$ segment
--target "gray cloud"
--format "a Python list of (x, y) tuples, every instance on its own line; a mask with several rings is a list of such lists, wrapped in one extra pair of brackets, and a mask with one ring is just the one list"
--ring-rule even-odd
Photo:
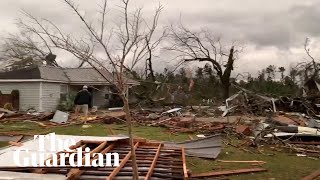
[[(236, 40), (243, 42), (248, 47), (237, 66), (237, 71), (256, 70), (264, 65), (272, 62), (281, 65), (286, 65), (302, 59), (301, 54), (290, 50), (298, 47), (302, 49), (305, 37), (309, 37), (315, 40), (320, 39), (320, 26), (319, 22), (320, 16), (320, 0), (270, 0), (266, 1), (258, 0), (219, 0), (215, 1), (209, 0), (131, 0), (132, 8), (139, 7), (143, 7), (145, 18), (150, 18), (153, 13), (154, 8), (160, 3), (164, 5), (164, 10), (161, 16), (160, 22), (160, 26), (164, 26), (169, 24), (178, 22), (181, 16), (184, 25), (193, 29), (198, 29), (205, 27), (220, 36), (228, 42)], [(17, 30), (13, 21), (21, 16), (19, 10), (24, 9), (38, 17), (50, 19), (56, 23), (63, 29), (71, 33), (76, 33), (82, 30), (79, 20), (61, 0), (14, 0), (0, 0), (0, 35), (5, 35), (4, 31), (11, 32)], [(96, 15), (98, 1), (88, 0), (81, 0), (80, 4), (80, 8), (85, 9), (86, 17), (95, 19)], [(116, 10), (112, 7), (109, 13), (114, 15), (109, 19), (115, 19)], [(110, 5), (116, 4), (117, 0), (109, 0)], [(67, 61), (68, 57), (59, 59), (62, 61)], [(273, 60), (278, 57), (282, 60)], [(167, 57), (165, 54), (159, 56)]]
[[(181, 3), (181, 7), (178, 12), (171, 12), (170, 17), (172, 19), (178, 19), (176, 18), (181, 12), (183, 23), (193, 27), (199, 27), (206, 26), (210, 28), (215, 32), (231, 39), (242, 39), (262, 47), (267, 46), (275, 46), (279, 48), (284, 48), (288, 49), (293, 43), (295, 45), (303, 43), (303, 39), (307, 36), (319, 37), (319, 23), (318, 25), (320, 6), (318, 5), (319, 1), (299, 1), (293, 0), (271, 1), (252, 1), (248, 0), (240, 1), (231, 1), (226, 0), (222, 1), (218, 1), (218, 4), (206, 1), (207, 5), (205, 8), (203, 1), (193, 3), (194, 9), (190, 10), (190, 3)], [(201, 6), (197, 12), (197, 6)]]

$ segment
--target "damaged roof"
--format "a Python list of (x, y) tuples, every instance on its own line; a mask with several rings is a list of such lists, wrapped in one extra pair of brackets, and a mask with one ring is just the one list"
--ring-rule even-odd
[[(59, 82), (75, 84), (94, 83), (105, 83), (109, 84), (109, 82), (113, 80), (113, 75), (109, 72), (105, 70), (97, 70), (93, 68), (64, 68), (48, 66), (39, 66), (35, 67), (5, 72), (0, 72), (0, 81), (4, 81), (8, 82), (16, 80), (27, 81), (44, 81)], [(130, 79), (126, 78), (128, 84), (139, 84), (137, 81)]]

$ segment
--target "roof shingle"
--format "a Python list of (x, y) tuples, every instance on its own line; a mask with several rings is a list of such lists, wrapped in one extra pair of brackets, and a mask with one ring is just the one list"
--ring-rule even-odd
[[(0, 73), (0, 79), (10, 80), (10, 79), (14, 80), (21, 79), (39, 79), (63, 82), (68, 83), (108, 83), (113, 80), (112, 76), (113, 76), (110, 72), (105, 70), (101, 70), (97, 71), (96, 69), (92, 68), (63, 68), (48, 66), (41, 66), (25, 69), (17, 70), (6, 72)], [(138, 84), (138, 82), (134, 80), (126, 78), (128, 84)]]

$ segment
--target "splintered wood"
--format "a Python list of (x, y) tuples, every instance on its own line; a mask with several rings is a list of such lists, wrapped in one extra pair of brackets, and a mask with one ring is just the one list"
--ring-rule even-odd
[[(65, 174), (68, 180), (108, 180), (117, 179), (121, 180), (132, 179), (132, 173), (131, 150), (127, 139), (109, 142), (103, 141), (80, 141), (75, 145), (70, 147), (73, 151), (57, 153), (58, 157), (60, 153), (72, 153), (76, 152), (76, 148), (82, 147), (83, 153), (89, 153), (85, 152), (85, 148), (88, 147), (92, 150), (89, 152), (91, 162), (97, 158), (93, 153), (99, 153), (103, 154), (110, 153), (119, 153), (119, 166), (93, 167), (88, 167), (84, 166), (80, 167), (71, 167), (68, 158), (64, 167), (43, 167), (39, 168), (29, 167), (25, 167), (22, 169), (33, 173), (50, 174)], [(149, 180), (150, 179), (188, 179), (187, 169), (183, 147), (179, 148), (164, 147), (163, 143), (153, 142), (148, 142), (144, 139), (135, 139), (134, 144), (135, 149), (139, 175), (139, 179)], [(21, 171), (21, 168), (17, 167), (0, 167), (0, 171)], [(82, 161), (84, 161), (83, 157)]]
[(320, 177), (320, 169), (307, 176), (301, 179), (304, 180), (314, 180)]
[(231, 170), (219, 171), (215, 172), (211, 172), (196, 174), (192, 175), (192, 177), (196, 178), (200, 178), (200, 177), (204, 178), (205, 176), (205, 178), (219, 176), (231, 175), (238, 174), (250, 173), (259, 172), (267, 171), (266, 169), (262, 168), (251, 168), (249, 169), (243, 169)]

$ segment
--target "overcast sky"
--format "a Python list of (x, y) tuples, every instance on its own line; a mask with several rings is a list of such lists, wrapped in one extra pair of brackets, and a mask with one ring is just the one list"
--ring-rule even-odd
[[(164, 26), (179, 21), (181, 16), (184, 25), (195, 30), (202, 27), (209, 28), (211, 32), (220, 36), (227, 42), (237, 41), (245, 48), (236, 63), (235, 68), (236, 73), (250, 72), (256, 75), (257, 71), (271, 64), (278, 66), (284, 66), (288, 69), (290, 65), (293, 65), (307, 58), (303, 50), (303, 45), (306, 37), (311, 38), (311, 53), (316, 57), (320, 57), (320, 52), (319, 48), (320, 42), (320, 0), (195, 0), (132, 0), (131, 4), (136, 7), (143, 7), (145, 16), (151, 15), (155, 7), (160, 3), (164, 6), (160, 21), (160, 26)], [(21, 16), (20, 10), (23, 9), (38, 17), (47, 18), (55, 22), (61, 27), (70, 31), (77, 31), (75, 24), (80, 23), (61, 0), (0, 0), (0, 35), (4, 35), (8, 32), (16, 32), (15, 20)], [(92, 0), (79, 0), (80, 8), (90, 16), (95, 10), (98, 1)], [(69, 56), (58, 56), (58, 61), (63, 64), (68, 62)], [(168, 64), (162, 63), (155, 66), (162, 68)], [(111, 4), (119, 0), (110, 0)]]

